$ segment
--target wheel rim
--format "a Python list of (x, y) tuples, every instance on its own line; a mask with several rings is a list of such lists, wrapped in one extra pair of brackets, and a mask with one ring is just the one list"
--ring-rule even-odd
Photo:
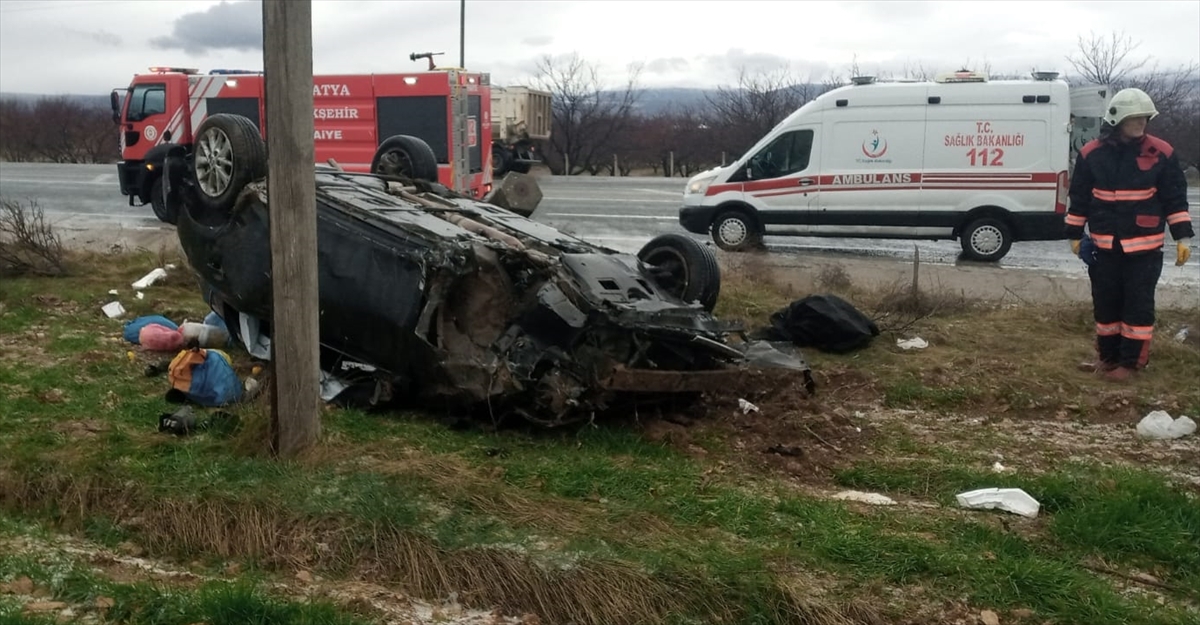
[(730, 246), (737, 246), (742, 244), (747, 240), (749, 233), (749, 229), (746, 223), (740, 219), (735, 218), (723, 220), (718, 226), (718, 235), (723, 242)]
[(392, 150), (383, 154), (380, 159), (379, 168), (379, 173), (386, 175), (414, 179), (414, 169), (412, 159), (405, 151), (399, 150)]
[(197, 145), (195, 162), (197, 182), (205, 194), (211, 197), (221, 196), (228, 188), (232, 180), (234, 164), (232, 146), (228, 136), (223, 130), (214, 127), (205, 131)]
[(1003, 234), (998, 227), (987, 225), (975, 229), (971, 234), (970, 241), (972, 249), (980, 255), (990, 255), (995, 253), (1001, 248), (1003, 241)]
[(645, 255), (644, 262), (654, 268), (653, 274), (655, 278), (655, 282), (660, 288), (681, 299), (689, 280), (687, 263), (682, 254), (675, 250), (667, 248), (659, 248)]

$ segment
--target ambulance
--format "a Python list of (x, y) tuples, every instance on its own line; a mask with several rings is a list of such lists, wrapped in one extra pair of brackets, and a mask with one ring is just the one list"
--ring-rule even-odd
[(734, 163), (692, 176), (685, 188), (678, 221), (688, 232), (710, 235), (720, 248), (736, 252), (760, 246), (764, 235), (892, 239), (959, 239), (965, 258), (992, 263), (1005, 257), (1014, 242), (1063, 239), (1068, 181), (1074, 150), (1096, 136), (1109, 95), (1107, 86), (1070, 87), (1053, 72), (1033, 72), (1030, 79), (989, 81), (986, 75), (965, 70), (941, 75), (932, 81), (885, 82), (857, 76), (850, 85), (824, 93), (787, 117)]

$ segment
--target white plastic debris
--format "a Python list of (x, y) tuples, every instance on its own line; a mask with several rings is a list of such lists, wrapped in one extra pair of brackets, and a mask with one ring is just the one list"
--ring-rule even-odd
[(863, 503), (873, 505), (897, 505), (894, 500), (886, 496), (875, 493), (869, 493), (850, 490), (852, 491), (844, 491), (837, 493), (832, 496), (833, 499)]
[(960, 507), (977, 510), (992, 509), (998, 509), (1030, 518), (1035, 518), (1040, 508), (1039, 502), (1021, 489), (1015, 488), (984, 488), (957, 494), (956, 499)]
[(152, 285), (158, 280), (167, 276), (166, 270), (162, 268), (156, 268), (156, 269), (147, 274), (142, 278), (131, 285), (134, 289), (144, 289)]
[(1136, 429), (1138, 436), (1151, 440), (1170, 440), (1193, 434), (1197, 428), (1197, 424), (1190, 418), (1184, 415), (1174, 420), (1166, 411), (1152, 411), (1139, 422)]
[(1183, 325), (1179, 331), (1173, 337), (1176, 342), (1185, 342), (1189, 334), (1189, 325)]
[(999, 461), (995, 461), (992, 467), (992, 470), (997, 473), (1005, 472), (1006, 468)]
[(125, 314), (125, 310), (118, 300), (102, 306), (102, 311), (110, 318), (115, 318)]
[(739, 409), (745, 414), (752, 412), (759, 412), (759, 408), (753, 404), (744, 399), (739, 399), (738, 401)]
[(919, 349), (924, 349), (929, 346), (927, 342), (919, 337), (913, 337), (915, 338), (905, 340), (897, 339), (897, 346), (904, 350)]
[(166, 264), (165, 267), (166, 270), (171, 271), (169, 270), (173, 270), (177, 267), (173, 264)]
[(119, 294), (117, 290), (115, 289), (113, 289), (108, 292), (109, 295), (117, 296)]
[(139, 290), (136, 294), (136, 298), (140, 300), (144, 299), (144, 293), (140, 291)]

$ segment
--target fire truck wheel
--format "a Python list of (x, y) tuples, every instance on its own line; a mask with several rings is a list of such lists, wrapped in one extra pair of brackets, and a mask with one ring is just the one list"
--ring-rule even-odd
[(265, 144), (258, 130), (250, 120), (240, 115), (216, 114), (206, 118), (197, 131), (194, 152), (194, 167), (199, 199), (207, 210), (226, 212), (231, 210), (238, 196), (246, 184), (264, 177), (267, 171)]
[(716, 305), (720, 291), (720, 270), (715, 256), (711, 250), (687, 235), (671, 233), (654, 237), (639, 251), (638, 257), (647, 267), (648, 273), (659, 288), (686, 302), (698, 301), (710, 313)]
[(175, 225), (177, 221), (177, 212), (174, 206), (168, 206), (164, 191), (164, 182), (161, 176), (154, 181), (151, 187), (150, 198), (153, 211), (156, 217), (167, 224)]
[(431, 147), (419, 138), (407, 135), (395, 135), (385, 140), (379, 147), (372, 160), (371, 173), (433, 182), (438, 182), (438, 166), (436, 157)]
[(965, 256), (972, 260), (987, 262), (997, 262), (1006, 255), (1012, 245), (1013, 239), (1010, 228), (1004, 221), (993, 217), (985, 217), (971, 222), (960, 232), (960, 243)]
[(717, 246), (726, 251), (745, 251), (760, 247), (762, 243), (762, 233), (755, 219), (746, 212), (734, 209), (720, 213), (713, 222), (711, 228), (712, 237)]

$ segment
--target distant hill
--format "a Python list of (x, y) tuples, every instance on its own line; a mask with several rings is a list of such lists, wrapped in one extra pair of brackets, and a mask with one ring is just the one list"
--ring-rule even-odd
[(22, 93), (0, 92), (0, 100), (12, 100), (32, 104), (40, 99), (48, 97), (65, 97), (84, 105), (107, 109), (110, 107), (110, 95), (100, 95), (72, 94), (36, 94)]

